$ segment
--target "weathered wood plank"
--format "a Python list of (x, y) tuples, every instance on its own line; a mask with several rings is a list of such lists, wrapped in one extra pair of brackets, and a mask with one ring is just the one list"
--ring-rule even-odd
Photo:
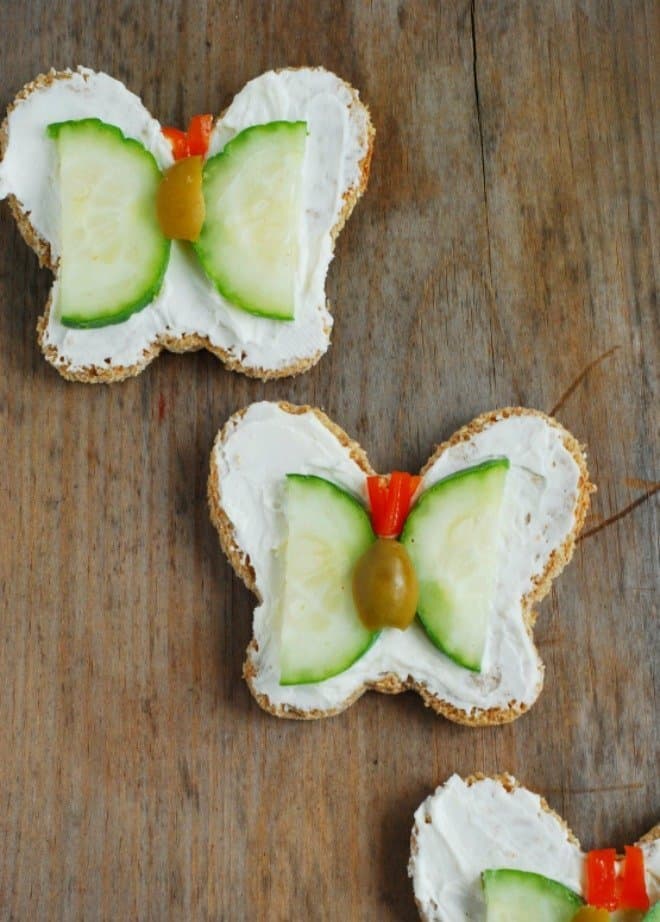
[[(519, 402), (551, 410), (587, 444), (597, 483), (592, 528), (654, 488), (658, 430), (653, 402), (657, 371), (657, 4), (640, 2), (358, 3), (119, 3), (0, 3), (0, 103), (7, 104), (23, 83), (48, 66), (84, 62), (122, 78), (164, 122), (181, 123), (193, 112), (223, 108), (246, 80), (273, 65), (322, 63), (359, 86), (379, 132), (370, 188), (340, 238), (328, 285), (337, 318), (331, 351), (311, 373), (267, 386), (226, 373), (209, 355), (160, 357), (140, 378), (108, 389), (66, 384), (40, 359), (33, 330), (50, 282), (20, 239), (6, 207), (0, 208), (0, 639), (0, 919), (80, 919), (416, 919), (405, 869), (412, 812), (424, 795), (453, 771), (511, 771), (546, 795), (588, 845), (630, 842), (650, 827), (658, 808), (656, 688), (657, 501), (651, 499), (585, 540), (542, 609), (536, 635), (547, 667), (546, 688), (530, 715), (508, 727), (469, 731), (433, 717), (414, 696), (368, 696), (340, 718), (308, 726), (277, 721), (255, 707), (240, 676), (253, 601), (221, 557), (205, 506), (208, 453), (217, 427), (239, 406), (264, 397), (320, 404), (365, 445), (378, 469), (416, 468), (453, 428), (485, 408)], [(595, 358), (612, 352), (570, 388)]]

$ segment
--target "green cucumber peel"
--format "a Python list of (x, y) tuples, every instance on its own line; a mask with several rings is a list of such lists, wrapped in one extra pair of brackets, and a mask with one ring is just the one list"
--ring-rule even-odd
[[(317, 684), (344, 673), (373, 646), (382, 632), (368, 630), (360, 621), (352, 599), (351, 581), (354, 564), (375, 539), (366, 509), (357, 498), (332, 482), (316, 475), (287, 473), (289, 528), (284, 563), (285, 575), (280, 661), (280, 686), (291, 686)], [(305, 532), (304, 512), (310, 510), (310, 530)], [(346, 540), (337, 542), (337, 527)], [(299, 610), (306, 611), (306, 620), (300, 621)], [(313, 623), (320, 618), (318, 634)], [(323, 648), (323, 656), (318, 655), (318, 644)], [(292, 552), (291, 540), (297, 542)], [(320, 515), (326, 509), (327, 516)]]
[[(416, 534), (434, 516), (433, 507), (445, 496), (451, 497), (451, 491), (467, 480), (474, 480), (477, 488), (483, 485), (481, 478), (493, 471), (508, 471), (510, 463), (507, 457), (496, 457), (457, 471), (440, 480), (422, 492), (409, 513), (399, 539), (406, 548), (415, 568), (419, 582), (420, 590), (417, 612), (417, 620), (434, 646), (460, 666), (480, 674), (485, 632), (482, 637), (482, 649), (478, 656), (474, 649), (474, 638), (468, 638), (467, 652), (461, 648), (463, 642), (455, 640), (456, 632), (460, 630), (452, 594), (452, 572), (450, 568), (443, 572), (440, 565), (437, 571), (429, 572), (427, 557), (428, 549), (416, 547)], [(459, 613), (465, 619), (470, 618), (470, 611)], [(465, 620), (466, 630), (470, 623)], [(447, 636), (453, 639), (448, 642)]]
[[(143, 247), (133, 275), (126, 271), (128, 294), (122, 292), (121, 283), (108, 283), (108, 265), (115, 265), (109, 260), (99, 259), (99, 248), (94, 245), (91, 232), (79, 245), (67, 244), (66, 223), (63, 230), (63, 249), (59, 277), (59, 319), (63, 326), (76, 329), (93, 329), (123, 323), (132, 315), (152, 303), (162, 286), (169, 262), (171, 243), (160, 231), (155, 210), (155, 193), (152, 200), (151, 192), (156, 190), (162, 174), (154, 155), (138, 140), (126, 137), (120, 129), (97, 118), (51, 122), (46, 129), (47, 136), (57, 143), (64, 143), (68, 164), (74, 163), (77, 155), (85, 170), (85, 152), (92, 144), (92, 151), (98, 150), (100, 182), (103, 181), (103, 157), (112, 164), (113, 152), (122, 157), (121, 164), (124, 169), (133, 162), (140, 182), (133, 200), (127, 195), (126, 206), (134, 209), (125, 220), (124, 239), (132, 233)], [(94, 277), (97, 265), (101, 270), (96, 304), (91, 298), (92, 307), (81, 303), (80, 290), (90, 289), (90, 277)], [(93, 199), (94, 189), (92, 184), (92, 204), (82, 204), (83, 214), (104, 217), (108, 209), (107, 204)], [(118, 273), (130, 264), (131, 255), (114, 257)], [(69, 228), (77, 226), (68, 213)], [(79, 139), (81, 150), (77, 153), (76, 144)], [(102, 302), (107, 292), (107, 308)], [(67, 207), (72, 208), (67, 197)]]
[[(198, 240), (192, 244), (204, 271), (220, 294), (233, 306), (253, 315), (284, 322), (294, 321), (294, 305), (274, 302), (272, 275), (270, 287), (256, 283), (251, 279), (247, 282), (240, 263), (246, 259), (245, 245), (231, 228), (232, 207), (218, 215), (217, 209), (208, 198), (218, 180), (223, 194), (226, 190), (236, 186), (237, 180), (231, 178), (231, 172), (256, 142), (271, 135), (275, 141), (279, 134), (294, 140), (301, 131), (307, 136), (307, 123), (303, 121), (286, 121), (280, 120), (246, 128), (229, 141), (222, 150), (205, 161), (203, 172), (203, 189), (206, 207), (206, 217)], [(227, 253), (235, 255), (236, 263), (225, 262)], [(264, 271), (257, 263), (252, 271), (263, 276)], [(222, 185), (224, 170), (230, 178), (227, 186)]]

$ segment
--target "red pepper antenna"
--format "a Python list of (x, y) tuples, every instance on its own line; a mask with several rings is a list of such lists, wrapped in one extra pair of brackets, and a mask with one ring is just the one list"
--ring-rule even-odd
[(626, 846), (623, 864), (618, 878), (616, 872), (616, 849), (593, 850), (588, 853), (586, 859), (586, 900), (589, 905), (611, 911), (619, 909), (629, 909), (648, 910), (650, 903), (646, 888), (643, 851), (637, 846)]
[(592, 906), (612, 911), (616, 909), (617, 902), (616, 893), (616, 852), (614, 848), (610, 849), (593, 850), (588, 853), (586, 859), (586, 872), (587, 876), (586, 897), (587, 903)]
[(187, 131), (172, 127), (166, 126), (162, 128), (162, 132), (171, 145), (173, 155), (175, 160), (183, 159), (189, 156), (205, 156), (208, 150), (214, 120), (212, 114), (204, 114), (191, 117)]
[(646, 888), (644, 868), (644, 856), (642, 850), (637, 846), (626, 846), (623, 866), (617, 882), (618, 904), (618, 909), (626, 909), (649, 910), (650, 902)]
[(161, 129), (162, 133), (169, 142), (171, 147), (173, 156), (176, 161), (183, 159), (189, 155), (188, 140), (186, 132), (176, 128), (166, 126)]
[(198, 155), (205, 156), (208, 150), (210, 138), (213, 126), (213, 116), (209, 113), (192, 117), (188, 125), (187, 133), (189, 150), (191, 156)]
[(370, 502), (372, 526), (375, 533), (382, 538), (397, 538), (400, 534), (411, 507), (413, 498), (421, 482), (421, 477), (411, 475), (405, 472), (395, 471), (388, 476), (375, 475), (367, 477), (367, 488)]

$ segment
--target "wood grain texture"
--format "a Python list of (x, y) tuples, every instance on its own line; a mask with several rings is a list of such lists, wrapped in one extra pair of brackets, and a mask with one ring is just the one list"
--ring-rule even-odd
[(206, 510), (208, 453), (216, 430), (235, 409), (261, 397), (317, 404), (364, 445), (377, 469), (417, 469), (439, 441), (480, 411), (515, 402), (550, 410), (588, 446), (592, 474), (599, 487), (588, 527), (594, 528), (653, 489), (657, 472), (658, 46), (660, 7), (651, 0), (379, 2), (110, 2), (0, 0), (0, 103), (5, 106), (23, 84), (47, 67), (83, 63), (122, 78), (163, 122), (180, 124), (197, 111), (221, 111), (246, 80), (273, 66), (323, 63), (360, 88), (378, 132), (370, 187), (340, 238), (328, 283), (336, 320), (332, 349), (312, 372), (296, 380), (263, 384), (226, 373), (210, 355), (162, 356), (138, 379), (106, 389), (65, 383), (39, 356), (34, 329), (50, 283), (19, 237), (6, 205), (0, 206), (0, 920), (366, 920), (415, 920), (406, 864), (413, 809), (449, 773), (510, 771), (547, 797), (588, 847), (634, 841), (658, 819), (657, 712), (657, 496), (588, 537), (542, 607), (536, 637), (547, 668), (545, 689), (531, 713), (511, 726), (474, 731), (433, 717), (414, 696), (367, 696), (340, 718), (304, 725), (275, 720), (258, 710), (240, 676), (253, 600), (224, 563)]

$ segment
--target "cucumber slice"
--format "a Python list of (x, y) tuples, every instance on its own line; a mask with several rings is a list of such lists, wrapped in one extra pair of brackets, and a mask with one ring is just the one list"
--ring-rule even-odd
[(571, 922), (575, 914), (584, 903), (579, 895), (562, 884), (539, 874), (510, 869), (487, 870), (482, 873), (482, 881), (487, 909), (485, 922), (567, 922)]
[(122, 322), (152, 301), (161, 287), (169, 259), (170, 243), (161, 232), (156, 215), (156, 193), (161, 176), (156, 160), (138, 141), (126, 138), (118, 128), (94, 118), (50, 124), (46, 132), (57, 144), (61, 203), (61, 248), (59, 298), (56, 308), (63, 326), (93, 328)]
[(419, 584), (418, 616), (432, 642), (456, 662), (473, 671), (480, 671), (487, 633), (489, 614), (496, 583), (497, 557), (497, 541), (500, 508), (509, 461), (502, 458), (488, 461), (456, 473), (440, 481), (424, 492), (409, 514), (400, 539), (408, 551), (416, 571)]
[(194, 246), (204, 270), (224, 297), (234, 305), (254, 314), (290, 321), (294, 315), (295, 283), (299, 257), (299, 239), (302, 216), (302, 172), (307, 126), (305, 122), (272, 122), (246, 129), (233, 138), (220, 153), (210, 158), (204, 165), (203, 183), (206, 217), (199, 237)]
[(650, 909), (643, 918), (643, 922), (660, 922), (660, 902), (656, 902)]
[(358, 501), (335, 485), (319, 477), (288, 474), (286, 488), (286, 509), (288, 521), (288, 537), (285, 554), (285, 577), (283, 597), (280, 660), (280, 685), (293, 685), (320, 682), (344, 671), (366, 652), (379, 633), (368, 630), (360, 621), (352, 598), (352, 572), (356, 562), (375, 539), (367, 512)]

